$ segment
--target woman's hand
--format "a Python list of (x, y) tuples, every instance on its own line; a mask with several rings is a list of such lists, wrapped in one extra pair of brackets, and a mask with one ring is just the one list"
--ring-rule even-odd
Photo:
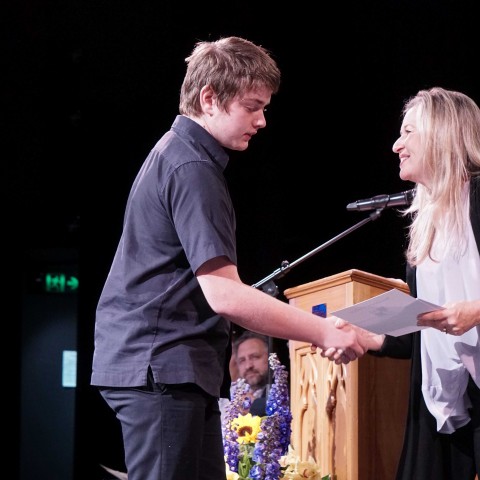
[(447, 334), (454, 335), (461, 335), (477, 325), (480, 325), (480, 300), (474, 301), (464, 301), (446, 304), (442, 309), (437, 310), (421, 314), (417, 316), (417, 325), (420, 326), (435, 328)]

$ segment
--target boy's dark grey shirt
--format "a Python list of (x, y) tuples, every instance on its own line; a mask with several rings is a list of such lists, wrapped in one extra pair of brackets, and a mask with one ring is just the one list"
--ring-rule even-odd
[(97, 307), (95, 330), (95, 345), (91, 385), (118, 387), (146, 386), (148, 366), (152, 368), (155, 383), (195, 383), (212, 395), (219, 397), (225, 366), (225, 354), (229, 341), (230, 323), (214, 313), (208, 305), (194, 273), (206, 260), (225, 255), (236, 265), (235, 214), (223, 172), (228, 162), (228, 155), (221, 145), (202, 127), (190, 119), (179, 115), (168, 132), (157, 143), (144, 162), (132, 186), (126, 206), (122, 235)]

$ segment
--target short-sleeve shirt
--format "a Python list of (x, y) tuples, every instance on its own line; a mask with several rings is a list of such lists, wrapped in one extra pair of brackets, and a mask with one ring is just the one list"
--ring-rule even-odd
[(235, 214), (224, 175), (228, 160), (228, 153), (208, 132), (191, 119), (178, 115), (172, 125), (151, 151), (136, 176), (127, 201), (122, 234), (96, 309), (95, 341), (91, 385), (114, 387), (146, 386), (148, 366), (152, 368), (154, 382), (169, 384), (195, 383), (211, 395), (219, 396), (224, 373), (225, 358), (229, 341), (230, 323), (210, 308), (195, 276), (196, 270), (207, 261), (216, 257), (226, 256), (236, 265)]

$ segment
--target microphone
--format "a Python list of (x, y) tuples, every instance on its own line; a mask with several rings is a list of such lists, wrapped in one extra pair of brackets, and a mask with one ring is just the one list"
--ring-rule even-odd
[(403, 192), (388, 195), (384, 194), (375, 196), (371, 198), (360, 200), (350, 203), (346, 207), (348, 211), (364, 211), (394, 207), (407, 206), (411, 204), (415, 195), (415, 189), (411, 189)]

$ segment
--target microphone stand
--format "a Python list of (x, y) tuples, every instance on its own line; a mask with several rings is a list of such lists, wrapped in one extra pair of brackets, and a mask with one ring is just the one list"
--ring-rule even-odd
[(281, 266), (265, 278), (251, 286), (255, 288), (261, 288), (265, 293), (276, 297), (278, 294), (278, 287), (273, 282), (273, 280), (284, 277), (291, 269), (334, 243), (364, 225), (379, 218), (383, 210), (383, 207), (370, 214), (369, 216), (323, 244), (317, 247), (291, 263), (286, 260), (282, 261)]
[[(291, 269), (351, 233), (369, 222), (377, 220), (380, 216), (385, 207), (386, 206), (377, 209), (366, 218), (339, 234), (291, 263), (287, 260), (281, 261), (281, 266), (269, 275), (251, 286), (255, 288), (260, 288), (266, 293), (277, 298), (279, 292), (274, 280), (284, 277)], [(266, 390), (266, 395), (268, 399), (269, 388), (272, 383), (272, 373), (270, 367), (268, 370), (268, 382)], [(269, 355), (273, 350), (273, 337), (268, 337), (268, 345)]]

